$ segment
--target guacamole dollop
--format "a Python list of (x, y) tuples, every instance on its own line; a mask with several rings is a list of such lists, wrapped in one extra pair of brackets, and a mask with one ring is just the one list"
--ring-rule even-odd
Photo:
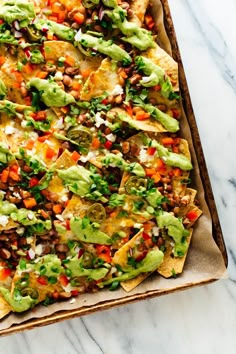
[(4, 20), (6, 22), (10, 24), (16, 20), (20, 22), (20, 27), (25, 27), (34, 19), (36, 15), (35, 14), (34, 7), (33, 3), (23, 0), (5, 0), (2, 5), (1, 3), (0, 10), (0, 18)]
[(46, 106), (51, 107), (63, 107), (71, 103), (72, 103), (76, 102), (73, 96), (65, 92), (59, 85), (54, 82), (49, 82), (48, 80), (36, 78), (32, 78), (29, 82), (28, 85), (29, 87), (33, 87), (37, 89), (40, 92), (42, 101), (44, 102)]

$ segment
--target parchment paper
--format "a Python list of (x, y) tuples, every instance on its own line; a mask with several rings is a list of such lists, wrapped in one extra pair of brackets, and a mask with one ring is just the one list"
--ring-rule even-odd
[[(204, 192), (202, 183), (199, 173), (199, 168), (193, 146), (189, 126), (185, 114), (181, 122), (181, 135), (187, 139), (189, 143), (194, 167), (191, 177), (193, 183), (192, 187), (196, 188), (198, 191), (197, 197), (200, 203), (203, 214), (194, 226), (194, 232), (183, 273), (175, 279), (165, 279), (158, 275), (154, 274), (148, 278), (134, 290), (128, 293), (120, 289), (116, 291), (112, 292), (106, 289), (101, 290), (97, 293), (81, 295), (71, 302), (71, 300), (54, 304), (47, 307), (42, 306), (38, 306), (28, 313), (22, 315), (11, 314), (0, 322), (0, 331), (9, 327), (14, 324), (18, 324), (30, 319), (37, 318), (42, 318), (58, 311), (77, 309), (86, 306), (92, 306), (101, 302), (129, 297), (130, 295), (141, 294), (157, 289), (160, 294), (166, 291), (183, 288), (187, 285), (192, 285), (207, 282), (208, 280), (219, 279), (227, 276), (224, 261), (222, 255), (214, 241), (212, 234), (212, 223), (211, 218), (204, 196)], [(154, 11), (159, 34), (158, 39), (158, 43), (171, 55), (171, 46), (164, 27), (163, 18), (163, 9), (160, 0), (153, 0), (153, 11)]]

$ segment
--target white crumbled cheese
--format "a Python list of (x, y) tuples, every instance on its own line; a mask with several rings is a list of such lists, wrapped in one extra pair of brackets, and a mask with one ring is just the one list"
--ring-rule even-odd
[(54, 80), (57, 81), (62, 81), (63, 79), (63, 75), (61, 71), (57, 71), (54, 77)]
[(0, 225), (4, 227), (8, 224), (9, 218), (9, 217), (4, 215), (0, 215)]
[(29, 259), (34, 259), (35, 257), (35, 252), (31, 249), (29, 249), (28, 254), (28, 256), (31, 258)]
[(27, 120), (22, 120), (21, 122), (21, 126), (22, 128), (26, 128), (28, 123)]
[(98, 129), (102, 124), (105, 124), (106, 122), (101, 116), (101, 115), (98, 111), (95, 116), (95, 125)]
[(14, 192), (13, 195), (14, 196), (17, 198), (21, 198), (20, 194), (18, 192)]
[(114, 96), (123, 94), (124, 93), (123, 89), (121, 85), (117, 84), (117, 86), (116, 84), (112, 92), (111, 91), (111, 95), (115, 95)]
[(79, 41), (81, 39), (82, 33), (81, 29), (79, 29), (74, 38), (75, 41)]
[(140, 162), (146, 163), (144, 162), (149, 162), (153, 161), (153, 156), (147, 154), (147, 150), (145, 148), (141, 148), (140, 151), (139, 156), (140, 158)]
[(82, 156), (80, 157), (80, 161), (84, 163), (92, 159), (96, 158), (96, 154), (93, 152), (89, 152), (86, 156)]
[(150, 80), (150, 76), (148, 77), (146, 76), (142, 78), (142, 82), (144, 83), (148, 83)]
[(14, 187), (10, 186), (9, 189), (11, 191), (15, 190), (14, 189)]
[(159, 228), (155, 226), (155, 227), (152, 228), (152, 232), (154, 236), (159, 236)]
[(16, 132), (16, 130), (13, 126), (9, 125), (5, 127), (5, 133), (6, 135), (10, 135)]
[(133, 227), (138, 229), (142, 228), (143, 224), (137, 223), (135, 223)]
[(62, 202), (64, 202), (68, 201), (68, 196), (66, 195), (64, 195), (60, 198)]
[(74, 79), (79, 80), (83, 78), (82, 75), (78, 75), (80, 74), (76, 75), (75, 74)]
[(35, 250), (35, 254), (37, 255), (41, 255), (43, 252), (43, 246), (40, 244), (36, 246)]
[(29, 134), (29, 138), (31, 138), (33, 140), (37, 140), (38, 138), (38, 134), (35, 132), (30, 132)]
[(63, 118), (59, 118), (61, 119), (58, 119), (54, 127), (54, 128), (59, 129), (63, 129), (64, 127), (64, 125)]
[(47, 140), (45, 140), (45, 144), (47, 144), (49, 146), (54, 147), (54, 145), (51, 141)]
[(106, 137), (109, 141), (114, 142), (116, 141), (116, 135), (115, 135), (111, 133), (107, 135), (106, 136)]
[(65, 292), (70, 292), (76, 289), (74, 288), (76, 287), (73, 287), (69, 284), (65, 286), (62, 285), (63, 288)]
[(75, 300), (77, 299), (73, 298), (68, 302), (71, 304), (75, 303), (77, 301)]
[(57, 219), (63, 222), (64, 222), (64, 219), (62, 215), (60, 214), (56, 214)]
[(33, 212), (29, 212), (27, 215), (27, 217), (29, 220), (33, 220), (34, 218), (34, 213)]

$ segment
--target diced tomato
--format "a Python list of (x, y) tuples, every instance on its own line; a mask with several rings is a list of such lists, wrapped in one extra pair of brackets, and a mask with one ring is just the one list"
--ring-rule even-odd
[(38, 137), (38, 141), (42, 143), (46, 141), (52, 134), (53, 133), (47, 133), (43, 135)]
[(96, 138), (93, 138), (91, 146), (93, 147), (91, 148), (98, 149), (100, 147), (101, 143), (99, 139), (95, 137)]
[(31, 188), (37, 186), (39, 184), (39, 180), (35, 177), (32, 177), (29, 182), (29, 187)]
[(101, 103), (105, 105), (107, 105), (109, 103), (108, 99), (104, 98), (106, 99), (103, 99)]
[(63, 274), (59, 276), (59, 281), (61, 284), (61, 285), (65, 287), (66, 286), (69, 284), (69, 279), (65, 276), (67, 275), (63, 275)]
[(0, 271), (0, 281), (1, 281), (5, 280), (9, 275), (10, 277), (11, 271), (11, 269), (9, 268), (1, 268)]
[(68, 218), (66, 221), (66, 228), (69, 232), (70, 228), (71, 230), (70, 225), (70, 221)]
[(195, 210), (190, 210), (192, 211), (189, 211), (186, 215), (189, 220), (192, 221), (196, 220), (198, 218), (198, 214), (197, 213)]
[(105, 148), (109, 150), (112, 148), (112, 142), (108, 140), (107, 140), (105, 144), (104, 145)]
[(38, 111), (40, 112), (36, 112), (38, 113), (33, 117), (35, 121), (44, 121), (47, 117), (46, 112), (44, 111)]
[(152, 237), (150, 235), (145, 232), (143, 232), (142, 236), (144, 240), (148, 240)]
[(85, 18), (83, 14), (79, 12), (77, 12), (74, 16), (74, 21), (80, 25), (84, 22)]
[(37, 282), (42, 285), (48, 285), (48, 281), (46, 276), (40, 276), (37, 278)]
[(129, 105), (127, 105), (126, 108), (127, 113), (131, 116), (133, 115), (133, 108)]
[(172, 108), (171, 110), (174, 118), (176, 119), (180, 118), (180, 111), (178, 109), (174, 109)]
[(102, 259), (107, 263), (111, 263), (112, 259), (111, 255), (111, 251), (110, 246), (104, 245), (96, 245), (96, 249), (98, 257)]
[(153, 156), (155, 153), (157, 149), (154, 147), (149, 147), (147, 150), (147, 154), (151, 156)]
[(165, 145), (173, 145), (175, 141), (174, 140), (174, 139), (170, 137), (167, 137), (162, 139), (162, 144)]
[(147, 168), (145, 169), (146, 175), (147, 177), (151, 177), (156, 174), (157, 170), (156, 172), (156, 169), (152, 168)]
[(47, 159), (51, 159), (57, 155), (57, 152), (53, 149), (50, 147), (48, 147), (46, 151), (46, 157)]
[(71, 292), (71, 296), (78, 296), (79, 292), (78, 290), (72, 290)]
[(157, 92), (161, 90), (161, 86), (159, 85), (157, 85), (153, 87), (154, 91), (158, 91)]
[(136, 262), (139, 262), (143, 260), (146, 256), (148, 252), (146, 249), (145, 251), (144, 251), (135, 258)]
[(77, 151), (74, 151), (71, 156), (72, 160), (76, 162), (80, 159), (81, 156), (80, 155)]

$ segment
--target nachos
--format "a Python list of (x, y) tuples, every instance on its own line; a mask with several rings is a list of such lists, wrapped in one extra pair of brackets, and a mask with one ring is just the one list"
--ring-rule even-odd
[(180, 134), (182, 112), (179, 93), (178, 64), (158, 44), (158, 30), (153, 19), (151, 9), (152, 3), (148, 1), (90, 0), (79, 1), (69, 0), (0, 0), (0, 9), (0, 318), (11, 312), (21, 312), (29, 310), (40, 303), (47, 305), (82, 293), (98, 291), (106, 286), (115, 291), (120, 285), (129, 292), (151, 274), (173, 278), (182, 272), (192, 236), (194, 224), (201, 214), (196, 197), (197, 192), (189, 186), (192, 166), (188, 143)]

